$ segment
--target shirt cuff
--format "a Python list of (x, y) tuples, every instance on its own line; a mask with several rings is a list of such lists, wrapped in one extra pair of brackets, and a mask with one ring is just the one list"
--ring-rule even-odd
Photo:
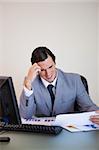
[(24, 88), (23, 88), (26, 96), (29, 97), (33, 94), (33, 90), (31, 90), (27, 89), (24, 85)]

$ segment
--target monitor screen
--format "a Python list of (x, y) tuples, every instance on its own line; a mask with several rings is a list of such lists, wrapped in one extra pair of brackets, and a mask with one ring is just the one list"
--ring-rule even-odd
[(9, 77), (0, 76), (0, 116), (1, 120), (9, 124), (21, 124), (21, 120), (18, 107), (17, 101), (14, 88), (12, 79), (13, 78)]

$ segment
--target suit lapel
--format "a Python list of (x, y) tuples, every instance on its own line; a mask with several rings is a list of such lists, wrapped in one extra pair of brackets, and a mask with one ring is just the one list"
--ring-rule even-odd
[[(55, 103), (54, 103), (53, 113), (55, 111), (55, 114), (61, 109), (62, 99), (63, 98), (63, 94), (65, 91), (64, 90), (66, 90), (66, 84), (64, 85), (65, 82), (64, 83), (63, 76), (61, 75), (61, 72), (58, 70), (58, 80), (57, 80), (57, 84), (56, 84), (56, 95), (55, 95)], [(65, 86), (65, 87), (64, 87)], [(56, 112), (57, 111), (57, 112)]]
[(41, 91), (43, 94), (43, 96), (45, 104), (50, 112), (52, 111), (52, 109), (51, 98), (48, 90), (47, 89), (43, 84), (42, 82)]
[(48, 111), (49, 113), (50, 114), (52, 110), (51, 98), (49, 93), (47, 89), (42, 82), (40, 76), (38, 80), (36, 81), (40, 83), (35, 84), (39, 86), (36, 88), (40, 91), (38, 92), (42, 92), (39, 94), (41, 95), (40, 100), (42, 100), (42, 107), (47, 110), (45, 111)]

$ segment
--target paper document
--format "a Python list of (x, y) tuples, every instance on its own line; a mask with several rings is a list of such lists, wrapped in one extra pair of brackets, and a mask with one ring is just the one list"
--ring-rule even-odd
[(22, 124), (26, 124), (39, 125), (46, 125), (51, 126), (55, 120), (55, 117), (34, 117), (31, 119), (25, 119), (21, 118)]
[(76, 113), (70, 114), (62, 114), (58, 115), (55, 117), (34, 117), (31, 119), (23, 119), (22, 117), (21, 121), (22, 119), (22, 124), (26, 124), (39, 125), (45, 125), (50, 126), (54, 125), (55, 126), (59, 126), (63, 128), (72, 132), (85, 131), (95, 130), (99, 130), (99, 125), (97, 125), (93, 123), (89, 120), (91, 115), (95, 115), (96, 114), (95, 111), (91, 111), (93, 112)]
[(96, 130), (98, 129), (99, 131), (99, 125), (97, 125), (93, 123), (89, 120), (91, 115), (95, 115), (96, 114), (95, 111), (91, 112), (78, 113), (72, 114), (63, 114), (56, 116), (56, 118), (54, 124), (62, 127), (72, 132), (83, 131)]

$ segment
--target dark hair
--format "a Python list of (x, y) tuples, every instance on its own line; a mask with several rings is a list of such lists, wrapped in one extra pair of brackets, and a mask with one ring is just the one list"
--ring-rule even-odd
[(53, 53), (46, 47), (36, 47), (38, 48), (34, 49), (33, 53), (32, 51), (31, 62), (32, 64), (42, 61), (43, 61), (49, 57), (47, 56), (51, 56), (51, 57), (55, 64), (55, 57)]

